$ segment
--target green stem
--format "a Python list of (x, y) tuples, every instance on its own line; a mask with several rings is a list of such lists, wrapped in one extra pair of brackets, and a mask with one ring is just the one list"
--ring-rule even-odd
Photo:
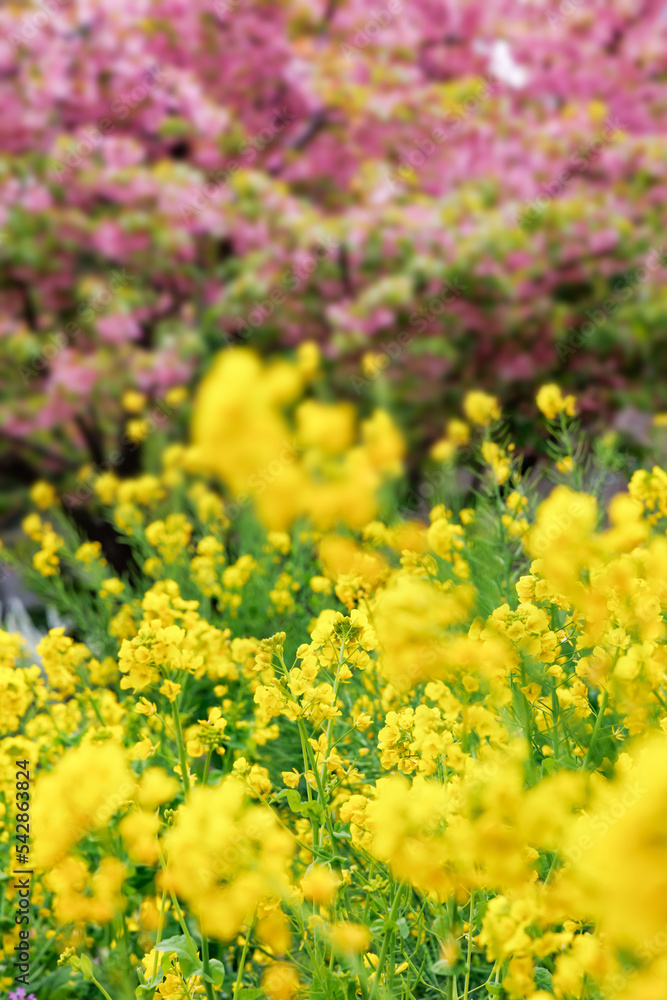
[(603, 718), (608, 702), (608, 692), (606, 689), (603, 693), (599, 708), (590, 743), (582, 766), (582, 770), (586, 770), (590, 762), (592, 755), (602, 724)]
[(247, 930), (239, 963), (239, 967), (233, 992), (233, 996), (236, 997), (240, 991), (241, 983), (251, 935), (253, 930), (255, 917), (253, 915), (253, 919)]
[(210, 975), (209, 956), (209, 944), (208, 939), (202, 932), (202, 968), (205, 975), (204, 978), (204, 984), (207, 1000), (215, 1000), (212, 983), (205, 977)]
[[(298, 718), (297, 722), (301, 742), (304, 765), (305, 772), (311, 770), (308, 756), (306, 734), (303, 719)], [(311, 815), (310, 817), (313, 852), (317, 848), (319, 840), (319, 825), (316, 819)], [(312, 795), (310, 785), (306, 777), (305, 779), (307, 799), (310, 803), (312, 800)]]
[(91, 972), (91, 977), (92, 981), (95, 985), (101, 992), (107, 1000), (113, 1000), (108, 993)]
[(297, 845), (304, 851), (312, 853), (312, 850), (298, 838), (286, 823), (282, 819), (277, 809), (270, 803), (266, 797), (259, 794), (258, 796), (260, 800), (267, 808), (271, 810), (276, 820), (294, 840)]
[(393, 933), (396, 915), (399, 907), (403, 886), (399, 882), (386, 923), (386, 931), (382, 944), (375, 976), (370, 995), (370, 1000), (375, 1000), (375, 998), (385, 966), (390, 943), (393, 939)]
[(663, 708), (667, 710), (667, 702), (658, 689), (654, 689), (653, 693), (654, 693), (657, 699)]
[(128, 980), (128, 971), (131, 967), (126, 932), (125, 921), (124, 914), (118, 916), (117, 924), (119, 928), (119, 934), (117, 931), (117, 937), (120, 939), (124, 962), (124, 969), (123, 984), (130, 999), (133, 995), (134, 991)]
[(582, 488), (582, 471), (575, 458), (575, 449), (573, 444), (567, 427), (565, 414), (562, 410), (559, 415), (561, 431), (566, 448), (567, 457), (571, 458), (572, 464), (572, 481), (575, 490), (580, 491)]
[[(335, 847), (336, 840), (327, 803), (324, 787), (311, 749), (306, 742), (306, 752), (310, 755), (311, 763), (311, 768), (314, 774), (318, 788), (318, 801), (322, 804), (324, 820), (326, 827), (330, 837), (332, 849)], [(319, 848), (322, 848), (323, 834), (323, 830), (320, 826)]]
[[(188, 942), (192, 950), (193, 957), (198, 955), (198, 949), (191, 935), (174, 891), (170, 891), (170, 895), (179, 923)], [(208, 939), (200, 930), (202, 941), (202, 967), (204, 972), (209, 976), (209, 950)], [(207, 1000), (215, 1000), (212, 985), (208, 980), (204, 979), (204, 984)], [(161, 866), (164, 870), (166, 869), (165, 858), (160, 850), (159, 854)]]
[(560, 762), (560, 741), (558, 725), (559, 705), (557, 694), (557, 683), (555, 678), (552, 685), (552, 706), (554, 754), (554, 759), (558, 765)]
[[(502, 551), (502, 560), (505, 579), (506, 599), (511, 608), (512, 602), (511, 567), (512, 559), (504, 524), (502, 519), (505, 512), (499, 485), (492, 468), (489, 469), (493, 484), (493, 492), (497, 514), (500, 543)], [(487, 428), (485, 435), (485, 441), (491, 441), (491, 437)]]
[[(321, 802), (327, 821), (327, 825), (331, 838), (332, 850), (335, 843), (331, 826), (324, 789), (324, 785), (334, 726), (334, 716), (328, 719), (325, 738), (325, 752), (318, 783), (318, 788), (321, 793)], [(341, 680), (341, 676), (345, 653), (345, 641), (342, 641), (340, 648), (333, 689), (332, 707), (335, 712)], [(323, 837), (323, 827), (319, 829), (319, 846), (322, 847)]]
[(185, 798), (187, 802), (190, 791), (190, 785), (187, 764), (187, 758), (180, 719), (180, 714), (178, 704), (178, 699), (173, 704), (173, 715), (182, 776)]
[(185, 937), (192, 949), (193, 955), (198, 955), (198, 950), (196, 944), (189, 931), (184, 916), (174, 892), (170, 890), (170, 896), (180, 925)]
[(106, 729), (107, 725), (101, 713), (98, 703), (91, 693), (89, 684), (87, 684), (79, 668), (76, 668), (77, 675), (82, 685), (83, 690), (87, 696), (95, 715), (102, 726)]
[[(335, 711), (336, 705), (341, 681), (341, 675), (345, 652), (345, 644), (344, 640), (341, 644), (336, 672), (333, 689), (332, 706)], [(321, 777), (323, 781), (327, 764), (327, 760), (331, 745), (331, 740), (334, 724), (334, 717), (330, 717), (327, 724), (325, 747), (326, 745), (325, 759), (322, 764)]]
[(159, 914), (156, 941), (156, 947), (153, 970), (151, 978), (151, 981), (154, 981), (157, 973), (159, 954), (157, 947), (161, 940), (164, 920), (164, 916), (166, 896), (166, 890), (163, 889), (160, 909)]
[(470, 899), (470, 907), (468, 927), (467, 955), (466, 962), (466, 971), (464, 985), (464, 993), (463, 1000), (468, 1000), (471, 970), (472, 943), (473, 931), (474, 903), (474, 890), (471, 888)]
[(202, 785), (206, 785), (208, 780), (209, 774), (210, 765), (214, 748), (210, 747), (207, 753), (204, 768), (203, 776), (202, 781)]
[[(519, 691), (520, 695), (523, 700), (525, 721), (525, 733), (528, 746), (529, 756), (528, 762), (532, 780), (535, 781), (537, 777), (534, 756), (532, 722), (532, 717), (530, 704), (527, 696), (523, 691)], [(525, 665), (522, 659), (521, 664), (521, 679), (523, 687), (527, 687), (527, 679), (525, 669)]]

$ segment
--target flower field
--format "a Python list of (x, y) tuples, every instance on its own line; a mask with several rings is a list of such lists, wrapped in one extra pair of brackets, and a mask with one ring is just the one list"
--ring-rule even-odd
[(356, 998), (612, 998), (662, 998), (667, 974), (667, 666), (665, 655), (667, 479), (659, 467), (638, 470), (605, 507), (600, 498), (622, 459), (609, 440), (597, 448), (594, 467), (587, 466), (575, 399), (549, 383), (536, 394), (546, 456), (542, 472), (526, 471), (508, 435), (498, 398), (472, 391), (432, 450), (450, 485), (461, 456), (476, 476), (465, 508), (456, 492), (433, 501), (427, 520), (406, 516), (399, 485), (405, 442), (385, 410), (360, 421), (352, 406), (319, 400), (320, 358), (313, 344), (295, 353), (264, 361), (245, 347), (223, 352), (193, 400), (192, 439), (164, 449), (161, 472), (123, 479), (101, 474), (86, 505), (98, 519), (114, 525), (126, 551), (124, 572), (114, 571), (98, 542), (82, 536), (56, 492), (45, 480), (35, 485), (20, 544), (5, 559), (23, 564), (32, 589), (69, 618), (72, 637), (56, 626), (38, 644), (41, 666), (29, 664), (19, 636), (1, 632), (3, 846), (3, 905), (4, 987), (20, 1000), (10, 963), (24, 960), (37, 1000), (73, 998)]
[(2, 0), (0, 17), (0, 1000), (666, 1000), (667, 996), (667, 387), (666, 211), (667, 4), (662, 0)]

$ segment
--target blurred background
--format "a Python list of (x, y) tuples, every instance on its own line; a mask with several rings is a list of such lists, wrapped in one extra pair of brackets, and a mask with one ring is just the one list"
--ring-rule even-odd
[(667, 407), (666, 213), (667, 8), (657, 0), (272, 0), (5, 0), (0, 9), (0, 527), (9, 533), (24, 511), (26, 491), (38, 478), (56, 484), (80, 521), (93, 477), (109, 469), (121, 478), (154, 467), (168, 440), (184, 436), (193, 390), (218, 351), (244, 343), (263, 353), (290, 352), (304, 340), (319, 343), (328, 375), (322, 393), (351, 400), (364, 412), (386, 405), (409, 438), (412, 476), (469, 387), (495, 392), (528, 461), (534, 448), (535, 388), (552, 380), (578, 396), (582, 419), (597, 433), (614, 431), (640, 450), (648, 444), (653, 413)]

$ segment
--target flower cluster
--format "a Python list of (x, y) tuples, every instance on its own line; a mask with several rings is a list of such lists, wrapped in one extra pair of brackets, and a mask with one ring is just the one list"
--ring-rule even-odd
[[(243, 351), (228, 361), (239, 380), (249, 365), (263, 401), (255, 408), (222, 369), (225, 392), (203, 391), (197, 447), (170, 449), (152, 477), (102, 482), (92, 508), (123, 524), (132, 567), (111, 577), (104, 548), (82, 536), (56, 505), (52, 517), (62, 540), (54, 573), (46, 578), (27, 558), (44, 540), (39, 514), (26, 517), (24, 561), (46, 600), (70, 615), (70, 626), (50, 629), (31, 660), (18, 636), (0, 632), (0, 850), (13, 848), (16, 760), (30, 769), (32, 935), (44, 943), (36, 996), (48, 989), (48, 976), (66, 976), (71, 996), (85, 998), (90, 984), (106, 996), (215, 997), (402, 996), (416, 1000), (441, 991), (460, 1000), (505, 996), (510, 1000), (661, 1000), (667, 963), (664, 800), (667, 769), (667, 521), (661, 469), (639, 470), (609, 503), (576, 487), (575, 406), (549, 388), (540, 398), (554, 448), (572, 455), (572, 470), (550, 469), (558, 484), (542, 496), (505, 436), (496, 399), (474, 392), (463, 407), (471, 424), (447, 427), (448, 439), (471, 446), (477, 486), (473, 508), (436, 496), (428, 520), (400, 520), (382, 500), (401, 452), (393, 426), (379, 413), (356, 439), (354, 415), (315, 400), (298, 402), (304, 379), (298, 362), (267, 367)], [(266, 442), (293, 433), (291, 496), (269, 482), (235, 524), (228, 514), (254, 462), (267, 462)], [(2, 926), (2, 986), (20, 934), (8, 918)], [(215, 411), (239, 427), (232, 439), (205, 426)], [(349, 463), (369, 474), (349, 503)], [(314, 498), (330, 487), (336, 498), (325, 514)], [(208, 478), (213, 465), (224, 482)]]

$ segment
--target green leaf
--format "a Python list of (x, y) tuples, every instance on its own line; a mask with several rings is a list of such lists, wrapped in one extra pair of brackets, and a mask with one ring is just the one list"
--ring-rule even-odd
[(410, 929), (408, 925), (407, 920), (403, 917), (402, 917), (396, 921), (396, 926), (401, 936), (404, 940), (408, 938), (410, 934)]
[(258, 1000), (258, 998), (263, 996), (264, 992), (262, 988), (244, 988), (235, 994), (235, 1000)]
[(312, 985), (308, 1000), (346, 1000), (342, 984), (328, 982), (326, 987), (318, 985)]
[(166, 973), (169, 971), (169, 964), (170, 960), (169, 955), (163, 955), (156, 970), (155, 975), (146, 976), (146, 985), (152, 988), (156, 987), (164, 978)]
[(300, 808), (302, 804), (299, 792), (295, 789), (284, 789), (284, 795), (287, 800), (289, 807), (292, 812), (299, 812)]
[(209, 976), (202, 972), (202, 978), (213, 983), (216, 986), (222, 986), (225, 976), (225, 969), (223, 963), (216, 959), (211, 959), (209, 962)]
[(445, 939), (449, 932), (449, 921), (445, 919), (441, 914), (433, 920), (433, 929), (436, 936), (441, 939)]
[(189, 943), (185, 935), (172, 936), (174, 937), (164, 939), (155, 945), (155, 950), (163, 952), (174, 952), (178, 955), (181, 950), (190, 950)]
[(539, 967), (534, 970), (535, 983), (538, 989), (553, 993), (553, 982), (551, 973), (545, 968)]
[(80, 960), (80, 970), (83, 976), (86, 981), (92, 981), (93, 977), (93, 968), (91, 959), (86, 955), (81, 955)]
[(184, 935), (178, 935), (164, 940), (156, 945), (156, 950), (168, 953), (175, 953), (178, 959), (182, 971), (186, 978), (190, 976), (201, 967), (201, 959), (188, 940)]
[(135, 997), (139, 1000), (152, 1000), (155, 992), (156, 986), (140, 985), (135, 989)]
[(455, 966), (443, 959), (441, 959), (435, 963), (431, 968), (431, 972), (436, 975), (443, 976), (451, 976), (455, 974)]
[(201, 974), (202, 967), (200, 958), (194, 958), (189, 954), (179, 956), (179, 962), (182, 973), (185, 977), (189, 977), (195, 974)]
[(318, 802), (309, 802), (301, 800), (299, 792), (295, 789), (287, 789), (285, 798), (286, 797), (290, 810), (294, 813), (319, 819), (323, 814), (323, 806)]

